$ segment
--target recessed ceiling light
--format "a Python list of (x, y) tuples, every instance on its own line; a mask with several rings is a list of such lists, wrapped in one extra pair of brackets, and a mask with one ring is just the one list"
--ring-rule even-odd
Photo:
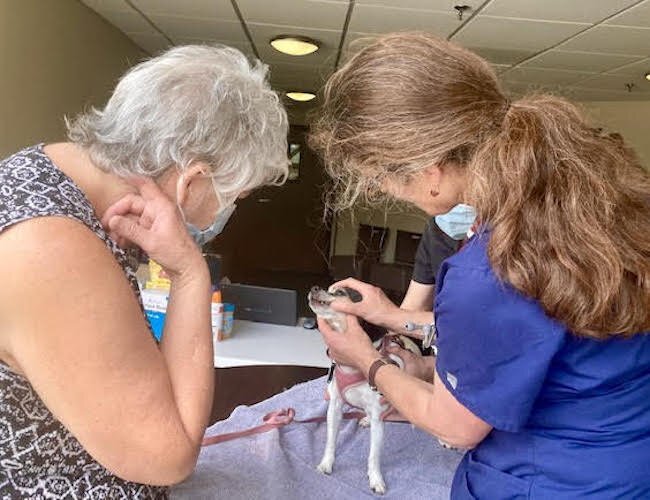
[(294, 56), (302, 56), (310, 54), (318, 50), (320, 44), (316, 41), (307, 37), (291, 35), (280, 35), (271, 40), (270, 43), (275, 49), (282, 53)]
[(650, 81), (650, 72), (649, 72), (645, 74), (645, 79), (649, 81)]
[(317, 96), (313, 93), (309, 92), (293, 91), (289, 91), (291, 92), (286, 92), (286, 96), (291, 99), (295, 101), (303, 102), (310, 101)]

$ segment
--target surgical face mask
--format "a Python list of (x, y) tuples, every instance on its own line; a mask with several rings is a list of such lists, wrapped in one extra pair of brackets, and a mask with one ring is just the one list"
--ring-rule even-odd
[[(215, 218), (211, 225), (204, 229), (200, 229), (186, 220), (184, 212), (179, 203), (178, 206), (189, 233), (198, 245), (202, 246), (221, 233), (237, 206), (233, 203), (221, 209), (215, 214)], [(182, 173), (177, 182), (177, 200), (180, 199), (180, 190), (183, 183), (183, 175)], [(215, 185), (215, 196), (221, 205), (221, 199)]]
[(218, 212), (212, 224), (208, 227), (202, 230), (190, 223), (186, 222), (187, 229), (192, 237), (200, 247), (213, 239), (222, 232), (229, 219), (235, 210), (237, 205), (231, 204)]
[(442, 231), (453, 239), (458, 240), (464, 239), (475, 221), (476, 215), (475, 211), (471, 206), (463, 204), (458, 204), (447, 213), (441, 215), (435, 216), (435, 222)]

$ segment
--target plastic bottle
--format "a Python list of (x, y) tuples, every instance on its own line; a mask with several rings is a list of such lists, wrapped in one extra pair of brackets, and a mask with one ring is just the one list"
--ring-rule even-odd
[(223, 324), (223, 309), (224, 311), (220, 290), (215, 290), (212, 295), (211, 304), (211, 321), (213, 340), (215, 341), (219, 341), (223, 340), (222, 328)]
[(230, 338), (232, 334), (234, 322), (234, 317), (235, 305), (230, 303), (224, 303), (224, 305), (222, 335), (225, 338)]

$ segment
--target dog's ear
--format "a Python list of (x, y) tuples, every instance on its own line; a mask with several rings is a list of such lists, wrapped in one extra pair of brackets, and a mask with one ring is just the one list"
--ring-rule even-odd
[(360, 292), (352, 288), (348, 287), (344, 287), (344, 289), (348, 297), (352, 302), (357, 303), (362, 301), (363, 297)]

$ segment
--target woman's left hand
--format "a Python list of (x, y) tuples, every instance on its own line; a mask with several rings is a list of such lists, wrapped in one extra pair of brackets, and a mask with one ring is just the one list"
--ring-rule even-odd
[(318, 319), (319, 330), (322, 334), (323, 338), (329, 349), (329, 355), (331, 359), (338, 363), (354, 367), (364, 372), (372, 362), (380, 357), (377, 351), (373, 346), (364, 330), (360, 326), (356, 317), (347, 314), (346, 319), (347, 326), (345, 332), (339, 332), (335, 330), (323, 319)]

